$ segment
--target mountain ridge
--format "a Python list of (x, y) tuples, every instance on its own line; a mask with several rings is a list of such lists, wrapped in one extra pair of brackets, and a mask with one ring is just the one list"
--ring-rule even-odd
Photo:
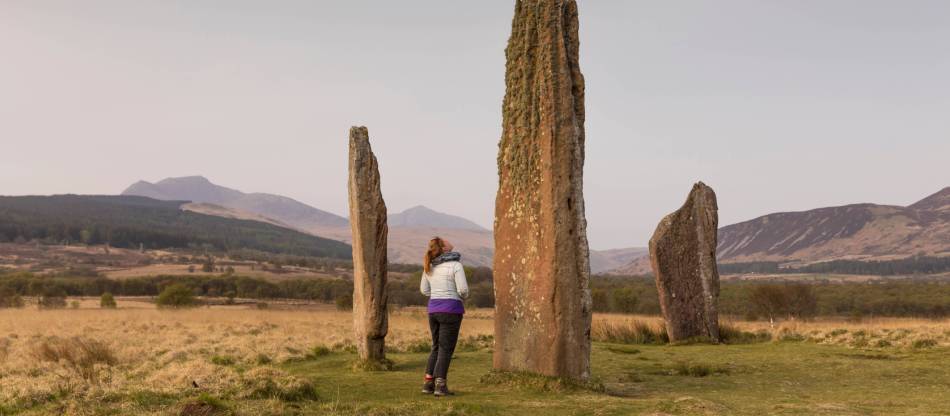
[[(162, 200), (191, 201), (182, 205), (182, 209), (202, 214), (264, 222), (339, 241), (349, 243), (352, 236), (348, 219), (323, 211), (287, 197), (266, 193), (248, 193), (216, 184), (202, 176), (167, 177), (155, 183), (142, 180), (134, 183), (123, 191), (123, 195), (137, 195)], [(494, 242), (491, 230), (465, 218), (437, 211), (422, 205), (416, 205), (400, 212), (389, 214), (389, 256), (391, 262), (400, 263), (419, 264), (429, 238), (437, 234), (450, 241), (464, 254), (466, 265), (491, 267), (494, 251)], [(636, 247), (607, 250), (591, 250), (591, 267), (593, 273), (600, 273), (618, 267), (646, 254), (646, 247)], [(315, 221), (308, 217), (309, 213), (319, 217), (322, 213), (331, 216)], [(293, 208), (303, 204), (314, 211)]]
[[(720, 263), (781, 262), (791, 265), (802, 265), (838, 260), (890, 260), (918, 255), (931, 256), (950, 256), (950, 187), (946, 187), (906, 207), (868, 203), (859, 203), (800, 211), (772, 213), (720, 228), (718, 234), (717, 258)], [(622, 274), (640, 274), (650, 272), (649, 260), (639, 259), (613, 271)]]
[(466, 229), (480, 231), (488, 231), (487, 229), (474, 222), (459, 216), (451, 215), (436, 211), (423, 205), (417, 205), (401, 212), (388, 215), (388, 223), (390, 227), (420, 227), (449, 228)]
[(316, 226), (348, 226), (348, 219), (284, 196), (266, 193), (247, 193), (234, 189), (215, 184), (203, 176), (186, 176), (180, 177), (166, 178), (155, 183), (139, 181), (126, 188), (120, 195), (137, 195), (162, 200), (184, 200), (197, 203), (208, 203), (265, 216), (303, 230), (307, 230)]
[[(266, 193), (248, 193), (215, 184), (203, 176), (186, 176), (164, 179), (155, 183), (140, 180), (129, 187), (122, 193), (150, 197), (162, 200), (183, 200), (192, 202), (183, 205), (183, 209), (205, 214), (233, 218), (248, 219), (280, 225), (313, 235), (348, 243), (352, 240), (349, 220), (284, 196)], [(490, 266), (494, 248), (491, 232), (471, 221), (461, 217), (439, 212), (418, 204), (402, 212), (390, 214), (389, 255), (392, 263), (420, 263), (428, 240), (434, 235), (440, 235), (450, 240), (466, 254), (466, 263), (475, 266)]]

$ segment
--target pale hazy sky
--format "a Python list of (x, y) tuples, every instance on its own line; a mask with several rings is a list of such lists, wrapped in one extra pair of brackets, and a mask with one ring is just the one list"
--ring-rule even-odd
[[(500, 107), (504, 91), (504, 49), (510, 30), (513, 0), (448, 1), (390, 1), (0, 0), (0, 194), (118, 193), (135, 180), (201, 174), (217, 183), (242, 190), (283, 194), (338, 214), (345, 214), (347, 133), (350, 125), (366, 125), (380, 164), (385, 199), (393, 212), (421, 204), (491, 226), (497, 180), (495, 159), (501, 127)], [(587, 152), (585, 191), (592, 248), (644, 246), (660, 218), (681, 205), (693, 181), (703, 180), (717, 191), (722, 226), (768, 213), (859, 202), (907, 205), (950, 184), (950, 2), (943, 0), (629, 1), (581, 0), (581, 68), (587, 79)]]

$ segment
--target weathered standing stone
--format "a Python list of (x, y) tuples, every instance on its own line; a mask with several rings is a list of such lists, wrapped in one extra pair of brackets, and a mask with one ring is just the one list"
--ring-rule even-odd
[(387, 209), (381, 193), (377, 160), (372, 152), (366, 127), (351, 127), (349, 139), (349, 178), (348, 182), (350, 217), (352, 235), (353, 279), (354, 283), (353, 302), (354, 327), (357, 347), (361, 360), (368, 362), (385, 362), (385, 338), (388, 332), (387, 287)]
[(506, 93), (503, 105), (503, 131), (498, 154), (499, 178), (494, 227), (495, 246), (494, 267), (496, 301), (494, 367), (501, 370), (525, 371), (585, 380), (590, 374), (590, 344), (591, 302), (589, 286), (590, 267), (583, 194), (584, 134), (584, 80), (578, 65), (579, 46), (577, 6), (575, 0), (518, 0), (506, 53)]
[(670, 340), (674, 341), (697, 337), (707, 337), (714, 341), (719, 342), (719, 329), (717, 307), (719, 292), (719, 277), (716, 260), (718, 217), (717, 199), (714, 191), (700, 181), (694, 185), (684, 205), (661, 221), (649, 243), (650, 257), (659, 295), (659, 301)]

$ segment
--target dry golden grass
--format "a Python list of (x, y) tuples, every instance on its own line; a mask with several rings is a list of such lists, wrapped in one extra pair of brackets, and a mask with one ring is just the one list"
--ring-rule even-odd
[[(237, 386), (250, 386), (237, 397), (270, 387), (288, 394), (307, 388), (300, 381), (273, 366), (277, 363), (303, 359), (320, 346), (333, 350), (352, 348), (351, 313), (337, 311), (328, 305), (309, 305), (287, 309), (288, 305), (273, 305), (265, 311), (238, 305), (186, 310), (158, 310), (144, 299), (119, 298), (119, 310), (98, 309), (98, 299), (83, 299), (79, 309), (40, 311), (34, 308), (0, 310), (0, 402), (41, 403), (57, 395), (87, 400), (141, 391), (175, 394), (193, 390), (193, 381), (204, 391), (212, 393), (231, 391)], [(950, 346), (950, 320), (877, 318), (856, 322), (841, 320), (820, 320), (812, 322), (785, 322), (773, 329), (763, 322), (727, 322), (743, 331), (769, 331), (776, 340), (787, 339), (789, 334), (801, 336), (800, 340), (843, 345), (859, 348), (902, 348), (931, 347), (924, 340), (932, 340), (935, 346)], [(428, 342), (427, 316), (422, 308), (406, 308), (391, 312), (389, 343), (392, 348), (416, 352)], [(492, 311), (476, 310), (468, 313), (462, 328), (462, 338), (493, 334)], [(643, 323), (654, 328), (662, 327), (659, 317), (597, 314), (593, 325)], [(269, 375), (263, 382), (254, 377), (264, 373)]]
[[(844, 345), (855, 347), (913, 347), (915, 342), (934, 341), (936, 346), (950, 346), (950, 319), (890, 318), (864, 318), (858, 321), (839, 318), (822, 318), (806, 321), (785, 321), (777, 323), (773, 329), (767, 321), (747, 321), (724, 318), (721, 323), (742, 331), (753, 332), (766, 332), (775, 340), (799, 336), (804, 340), (818, 343)], [(656, 329), (663, 328), (663, 321), (660, 317), (654, 316), (609, 314), (595, 314), (593, 325), (596, 328), (605, 324), (635, 327), (639, 322)]]
[[(192, 380), (204, 390), (213, 392), (244, 383), (235, 365), (250, 367), (303, 358), (317, 346), (343, 348), (352, 345), (352, 314), (321, 305), (302, 310), (261, 310), (238, 307), (222, 307), (175, 311), (154, 309), (146, 302), (118, 299), (119, 310), (102, 310), (95, 307), (97, 300), (85, 299), (79, 309), (40, 311), (33, 308), (0, 310), (0, 402), (40, 402), (50, 395), (64, 393), (86, 397), (96, 397), (111, 393), (145, 391), (173, 393), (193, 389)], [(423, 310), (406, 308), (391, 313), (388, 345), (398, 349), (422, 343), (429, 337), (427, 319)], [(489, 313), (474, 311), (467, 315), (461, 336), (466, 337), (492, 333), (492, 323)], [(98, 361), (86, 357), (83, 351), (68, 349), (75, 343), (85, 344), (102, 343), (111, 359)]]

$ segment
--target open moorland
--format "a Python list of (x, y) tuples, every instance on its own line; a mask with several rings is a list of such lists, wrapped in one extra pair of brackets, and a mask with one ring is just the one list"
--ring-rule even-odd
[(178, 310), (156, 309), (150, 299), (119, 297), (117, 310), (99, 309), (99, 299), (80, 299), (72, 309), (38, 310), (33, 307), (0, 310), (0, 415), (212, 414), (458, 415), (527, 413), (613, 415), (638, 414), (670, 415), (781, 414), (947, 414), (950, 407), (944, 396), (950, 384), (950, 321), (902, 318), (822, 319), (778, 323), (733, 321), (729, 325), (728, 344), (665, 344), (656, 317), (597, 313), (594, 318), (593, 381), (583, 386), (545, 377), (491, 373), (492, 313), (488, 308), (468, 312), (449, 381), (459, 395), (441, 400), (417, 392), (428, 349), (426, 318), (422, 309), (404, 308), (392, 311), (388, 344), (395, 371), (373, 373), (353, 369), (356, 358), (351, 338), (352, 314), (324, 304), (221, 306)]

